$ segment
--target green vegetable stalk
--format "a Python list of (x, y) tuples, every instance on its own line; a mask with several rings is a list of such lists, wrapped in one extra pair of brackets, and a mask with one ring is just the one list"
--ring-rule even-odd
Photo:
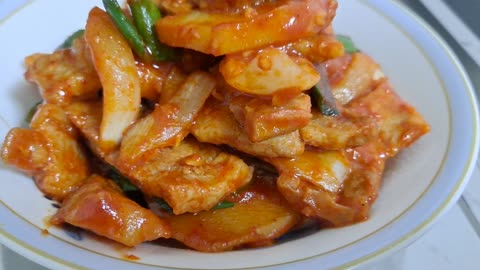
[(30, 124), (34, 116), (38, 109), (38, 106), (42, 104), (42, 101), (40, 101), (31, 107), (24, 119), (26, 123)]
[(103, 0), (104, 7), (116, 26), (123, 35), (127, 40), (135, 54), (139, 56), (140, 58), (145, 59), (146, 55), (145, 43), (135, 27), (128, 19), (121, 8), (116, 0)]
[(349, 36), (343, 35), (336, 35), (337, 40), (341, 42), (343, 44), (345, 51), (347, 54), (351, 54), (359, 51), (359, 50), (356, 46), (353, 41)]
[(233, 207), (235, 204), (233, 202), (223, 201), (216, 205), (213, 209), (224, 209)]
[(166, 61), (175, 59), (175, 52), (172, 48), (160, 43), (156, 34), (155, 27), (155, 22), (163, 17), (155, 4), (150, 0), (128, 0), (128, 4), (129, 4), (136, 27), (145, 42), (148, 52), (152, 56), (155, 61)]
[(340, 112), (336, 106), (334, 96), (333, 98), (332, 92), (328, 78), (328, 75), (325, 66), (322, 64), (316, 64), (315, 67), (321, 78), (319, 82), (312, 88), (313, 98), (318, 108), (323, 115), (328, 116), (339, 116)]
[(75, 40), (83, 36), (85, 31), (84, 29), (80, 29), (71, 34), (57, 49), (58, 50), (63, 49), (67, 49), (72, 47), (74, 39)]
[[(173, 209), (163, 198), (155, 197), (153, 199), (160, 209), (162, 209), (171, 214), (173, 214)], [(235, 204), (236, 203), (226, 201), (222, 201), (212, 208), (212, 210), (216, 210), (230, 208), (234, 206)]]

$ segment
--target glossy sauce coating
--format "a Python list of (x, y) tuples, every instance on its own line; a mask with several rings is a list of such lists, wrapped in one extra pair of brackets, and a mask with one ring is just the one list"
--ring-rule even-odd
[[(45, 195), (57, 201), (58, 211), (51, 221), (57, 225), (68, 223), (129, 247), (162, 238), (173, 238), (190, 248), (205, 252), (214, 252), (272, 245), (281, 237), (311, 221), (324, 227), (341, 227), (364, 221), (369, 218), (371, 208), (379, 194), (386, 162), (429, 132), (430, 127), (416, 110), (397, 95), (379, 65), (364, 52), (346, 53), (331, 24), (338, 2), (330, 0), (156, 0), (164, 16), (155, 23), (161, 41), (176, 48), (176, 62), (143, 62), (141, 56), (135, 55), (106, 12), (94, 7), (88, 16), (86, 34), (73, 42), (73, 47), (48, 54), (34, 54), (26, 58), (26, 79), (38, 85), (43, 101), (28, 128), (12, 128), (2, 146), (1, 157), (5, 163), (27, 173)], [(328, 80), (339, 116), (323, 115), (317, 105), (321, 101), (311, 87)], [(321, 78), (316, 69), (323, 64), (327, 71)]]
[(83, 228), (121, 243), (127, 246), (134, 246), (142, 242), (154, 240), (161, 237), (166, 238), (170, 237), (170, 227), (162, 220), (151, 211), (143, 208), (134, 202), (125, 197), (115, 185), (107, 180), (99, 176), (92, 176), (87, 181), (76, 193), (68, 197), (58, 212), (52, 219), (52, 223), (59, 224), (63, 222), (67, 222), (78, 227)]
[(275, 189), (273, 179), (257, 177), (254, 183), (245, 190), (229, 197), (229, 201), (235, 202), (235, 206), (231, 208), (208, 211), (195, 214), (186, 214), (178, 216), (171, 216), (166, 219), (173, 228), (173, 238), (177, 239), (188, 246), (197, 250), (209, 252), (216, 252), (229, 250), (247, 244), (258, 247), (271, 244), (274, 239), (283, 234), (299, 222), (300, 216), (294, 211), (289, 206)]
[(160, 41), (174, 47), (184, 47), (215, 55), (229, 54), (252, 49), (256, 49), (271, 44), (293, 40), (317, 33), (328, 25), (335, 15), (337, 2), (332, 0), (323, 0), (319, 1), (308, 0), (304, 1), (280, 1), (278, 6), (266, 12), (260, 13), (252, 17), (239, 15), (212, 13), (201, 11), (192, 11), (188, 13), (167, 17), (156, 24), (157, 33)]

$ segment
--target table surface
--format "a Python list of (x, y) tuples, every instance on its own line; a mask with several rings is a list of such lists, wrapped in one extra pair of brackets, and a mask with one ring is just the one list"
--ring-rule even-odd
[[(415, 242), (406, 248), (389, 257), (371, 263), (360, 268), (360, 270), (390, 269), (394, 270), (415, 269), (434, 269), (438, 270), (449, 269), (478, 269), (480, 264), (480, 163), (477, 162), (472, 178), (462, 196), (459, 200), (431, 229)], [(454, 2), (456, 12), (450, 12), (446, 9), (442, 9), (441, 4), (449, 0), (435, 0), (435, 8), (429, 7), (429, 10), (416, 0), (398, 0), (404, 3), (428, 22), (438, 32), (442, 35), (459, 57), (473, 81), (474, 87), (480, 91), (480, 68), (475, 61), (479, 55), (471, 53), (478, 48), (478, 40), (465, 40), (465, 34), (459, 42), (458, 32), (459, 28), (456, 14), (472, 0), (460, 0)], [(28, 260), (8, 249), (0, 245), (0, 270), (44, 270), (45, 268)], [(0, 20), (27, 0), (14, 1), (8, 0), (0, 0)], [(455, 22), (455, 33), (451, 28)]]

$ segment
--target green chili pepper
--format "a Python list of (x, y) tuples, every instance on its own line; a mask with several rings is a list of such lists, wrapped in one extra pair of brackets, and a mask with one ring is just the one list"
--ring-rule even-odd
[(58, 50), (63, 49), (67, 49), (72, 47), (73, 43), (73, 41), (77, 39), (78, 38), (83, 37), (85, 31), (84, 29), (80, 29), (71, 34), (57, 49)]
[(145, 44), (141, 36), (137, 30), (134, 26), (128, 19), (124, 13), (116, 0), (103, 0), (104, 7), (109, 15), (112, 19), (116, 26), (126, 39), (132, 48), (132, 49), (140, 58), (145, 59), (146, 55)]
[(39, 102), (38, 102), (30, 108), (30, 109), (24, 119), (26, 123), (30, 124), (33, 118), (33, 117), (37, 111), (40, 104), (42, 104), (42, 101), (41, 101)]
[(336, 35), (337, 40), (341, 42), (343, 45), (346, 53), (351, 54), (359, 51), (359, 50), (356, 46), (353, 41), (349, 36), (343, 35)]
[[(173, 209), (172, 208), (163, 198), (155, 197), (152, 199), (157, 203), (158, 207), (164, 210), (169, 213), (173, 213)], [(232, 202), (224, 201), (217, 204), (217, 205), (212, 208), (212, 210), (224, 209), (233, 207), (235, 204)]]
[(120, 173), (115, 167), (109, 165), (109, 169), (106, 173), (106, 177), (114, 181), (120, 188), (124, 194), (124, 195), (144, 208), (148, 208), (148, 205), (141, 190), (136, 186), (127, 178)]
[(159, 20), (162, 16), (159, 10), (155, 4), (150, 0), (129, 0), (128, 3), (130, 7), (134, 21), (136, 27), (145, 42), (148, 52), (152, 56), (155, 61), (164, 61), (173, 60), (176, 58), (174, 49), (163, 44), (159, 42), (155, 29), (155, 22)]
[(224, 201), (219, 203), (212, 209), (221, 209), (230, 208), (234, 206), (235, 204), (232, 202)]
[(123, 192), (133, 192), (140, 191), (138, 187), (132, 184), (130, 180), (122, 175), (115, 167), (111, 166), (110, 167), (108, 171), (107, 176), (107, 177), (111, 179), (120, 187)]
[(319, 82), (312, 88), (313, 98), (318, 108), (323, 115), (328, 116), (339, 116), (340, 114), (339, 110), (337, 109), (328, 78), (328, 75), (325, 68), (324, 64), (316, 64), (315, 67), (319, 74), (321, 78)]
[(173, 213), (173, 209), (172, 208), (163, 198), (155, 197), (153, 199), (158, 205), (158, 207), (164, 210), (169, 213)]

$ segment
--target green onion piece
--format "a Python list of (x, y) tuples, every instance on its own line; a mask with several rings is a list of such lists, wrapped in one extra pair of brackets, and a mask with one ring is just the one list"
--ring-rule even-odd
[(57, 49), (58, 50), (63, 49), (67, 49), (72, 47), (73, 43), (73, 41), (77, 39), (78, 38), (83, 37), (85, 31), (84, 29), (80, 29), (71, 34)]
[(145, 208), (148, 208), (148, 205), (141, 190), (138, 187), (131, 183), (131, 181), (120, 173), (115, 167), (109, 165), (109, 169), (106, 173), (106, 177), (114, 181), (120, 188), (126, 197), (128, 198)]
[(315, 101), (318, 108), (323, 115), (328, 116), (339, 116), (340, 113), (336, 106), (335, 99), (333, 96), (329, 81), (327, 72), (325, 66), (322, 64), (316, 64), (315, 67), (321, 78), (319, 82), (312, 88), (313, 100)]
[[(163, 198), (155, 197), (153, 199), (160, 209), (162, 209), (168, 212), (169, 213), (173, 213), (173, 209)], [(217, 205), (212, 208), (212, 210), (216, 210), (230, 208), (234, 206), (235, 204), (232, 202), (224, 201), (217, 204)]]
[(337, 40), (341, 42), (343, 44), (345, 51), (347, 54), (351, 54), (359, 51), (359, 50), (355, 45), (353, 41), (349, 36), (343, 35), (336, 35)]
[(173, 213), (173, 209), (172, 208), (163, 198), (155, 197), (152, 199), (158, 204), (159, 208), (160, 208), (168, 212), (169, 213)]
[(38, 102), (30, 108), (30, 109), (24, 119), (26, 123), (30, 124), (33, 118), (33, 117), (37, 111), (40, 104), (42, 104), (42, 101), (41, 101), (39, 102)]
[(314, 98), (316, 102), (317, 107), (323, 115), (328, 116), (339, 116), (340, 114), (336, 107), (329, 104), (322, 95), (321, 92), (317, 86), (314, 86), (312, 90)]
[(233, 207), (235, 204), (236, 203), (225, 201), (223, 201), (216, 205), (213, 209), (215, 210), (220, 209), (224, 209)]
[(162, 61), (175, 60), (176, 57), (174, 49), (163, 44), (159, 42), (155, 29), (155, 22), (161, 19), (162, 16), (158, 8), (155, 3), (150, 0), (128, 0), (128, 4), (129, 4), (136, 27), (145, 42), (148, 51), (155, 61)]
[(107, 174), (107, 177), (111, 179), (121, 188), (123, 192), (127, 193), (128, 192), (134, 192), (139, 191), (139, 188), (132, 184), (129, 179), (123, 176), (117, 169), (112, 166), (111, 166)]
[(128, 19), (124, 13), (116, 0), (103, 0), (104, 7), (116, 26), (129, 43), (133, 50), (140, 58), (145, 59), (146, 55), (145, 44), (142, 38), (132, 23)]

